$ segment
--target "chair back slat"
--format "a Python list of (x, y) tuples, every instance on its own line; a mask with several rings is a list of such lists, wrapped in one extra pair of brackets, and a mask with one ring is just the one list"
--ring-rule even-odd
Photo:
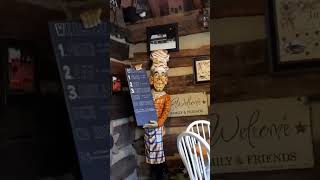
[(204, 120), (198, 120), (193, 122), (187, 127), (186, 131), (188, 132), (192, 132), (195, 133), (199, 135), (206, 140), (210, 140), (210, 121)]
[(210, 178), (210, 173), (207, 172), (208, 168), (210, 168), (210, 146), (207, 141), (198, 134), (194, 132), (193, 133), (191, 129), (188, 133), (187, 131), (182, 133), (178, 136), (177, 144), (179, 153), (184, 164), (188, 172), (189, 176), (191, 180), (209, 180)]

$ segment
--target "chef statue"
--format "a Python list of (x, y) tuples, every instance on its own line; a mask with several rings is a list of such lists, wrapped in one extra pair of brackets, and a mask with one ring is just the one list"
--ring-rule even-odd
[(150, 164), (151, 178), (153, 180), (159, 179), (163, 180), (168, 179), (167, 175), (168, 173), (167, 166), (165, 162), (165, 157), (163, 143), (163, 137), (165, 133), (164, 124), (167, 118), (170, 111), (170, 95), (165, 92), (164, 89), (168, 82), (168, 69), (167, 63), (169, 60), (169, 53), (165, 50), (156, 50), (151, 53), (150, 58), (153, 63), (150, 70), (150, 83), (152, 86), (152, 90), (151, 90), (158, 119), (156, 120), (150, 120), (150, 123), (144, 125), (143, 127), (145, 130), (145, 143), (146, 163)]

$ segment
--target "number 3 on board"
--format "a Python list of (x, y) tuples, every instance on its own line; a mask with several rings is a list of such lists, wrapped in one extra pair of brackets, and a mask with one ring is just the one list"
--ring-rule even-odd
[(79, 97), (78, 96), (78, 95), (74, 86), (72, 85), (68, 85), (67, 88), (69, 95), (68, 96), (70, 100), (74, 100)]

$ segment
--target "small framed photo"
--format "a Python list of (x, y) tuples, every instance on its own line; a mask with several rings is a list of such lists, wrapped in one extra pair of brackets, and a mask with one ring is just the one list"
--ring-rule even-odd
[(204, 57), (197, 57), (193, 59), (194, 73), (194, 80), (195, 84), (204, 83), (210, 82), (210, 57), (206, 57), (208, 56)]
[(147, 35), (147, 49), (149, 54), (153, 51), (155, 50), (162, 49), (168, 50), (168, 52), (179, 51), (179, 42), (178, 29), (178, 25), (179, 24), (175, 23), (174, 24), (170, 24), (162, 25), (157, 26), (147, 27), (146, 31)]
[(270, 0), (268, 3), (268, 13), (266, 17), (268, 18), (268, 34), (271, 69), (274, 72), (310, 70), (320, 70), (320, 38), (319, 19), (318, 14), (320, 10), (320, 5), (319, 1), (307, 0), (302, 1), (290, 0)]
[(8, 72), (8, 88), (9, 92), (22, 94), (29, 93), (34, 93), (35, 91), (35, 61), (34, 63), (35, 58), (32, 53), (30, 49), (25, 48), (21, 47), (16, 47), (12, 46), (7, 48), (8, 52), (7, 54), (8, 56), (7, 68)]

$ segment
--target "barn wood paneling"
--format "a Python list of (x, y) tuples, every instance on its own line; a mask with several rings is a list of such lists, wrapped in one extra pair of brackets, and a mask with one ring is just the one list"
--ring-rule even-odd
[[(254, 41), (228, 45), (211, 47), (214, 51), (213, 58), (217, 60), (212, 65), (211, 77), (214, 79), (211, 85), (212, 92), (211, 101), (220, 102), (267, 98), (278, 97), (318, 95), (320, 91), (320, 87), (319, 83), (320, 77), (318, 72), (286, 73), (270, 73), (269, 68), (269, 59), (267, 55), (267, 48), (265, 40), (260, 40)], [(287, 180), (292, 179), (317, 179), (319, 175), (317, 167), (315, 169), (268, 172), (236, 173), (224, 175), (217, 175), (218, 179), (220, 177), (226, 180), (244, 179), (253, 180), (258, 178), (263, 180), (278, 179), (283, 179)]]
[[(170, 60), (176, 58), (183, 58), (190, 57), (201, 56), (210, 55), (210, 47), (209, 45), (207, 46), (203, 46), (196, 49), (181, 49), (180, 51), (176, 52), (170, 52)], [(131, 60), (134, 62), (145, 61), (149, 60), (149, 57), (147, 53), (145, 52), (136, 52), (138, 53), (134, 53), (134, 58)]]
[(254, 99), (265, 98), (288, 97), (291, 96), (318, 95), (320, 91), (320, 84), (318, 83), (320, 79), (318, 72), (284, 73), (286, 72), (278, 73), (271, 73), (269, 70), (269, 59), (267, 55), (267, 48), (265, 40), (260, 40), (256, 41), (213, 47), (214, 54), (213, 55), (213, 59), (217, 59), (212, 66), (211, 76), (214, 80), (211, 84), (211, 89), (215, 91), (211, 97), (211, 102), (216, 101), (214, 102), (234, 101)]
[(197, 19), (199, 14), (199, 10), (192, 10), (194, 11), (183, 12), (185, 13), (171, 15), (152, 18), (147, 19), (138, 21), (134, 24), (127, 24), (128, 32), (128, 42), (132, 43), (136, 43), (146, 41), (146, 27), (161, 25), (179, 22), (179, 36), (182, 36), (204, 32), (208, 32), (210, 30), (201, 28), (201, 27), (198, 23)]
[(204, 116), (198, 116), (182, 117), (171, 117), (167, 119), (165, 126), (168, 127), (186, 127), (194, 121), (197, 120), (202, 120), (200, 119), (204, 120), (208, 119), (208, 117), (203, 115)]

